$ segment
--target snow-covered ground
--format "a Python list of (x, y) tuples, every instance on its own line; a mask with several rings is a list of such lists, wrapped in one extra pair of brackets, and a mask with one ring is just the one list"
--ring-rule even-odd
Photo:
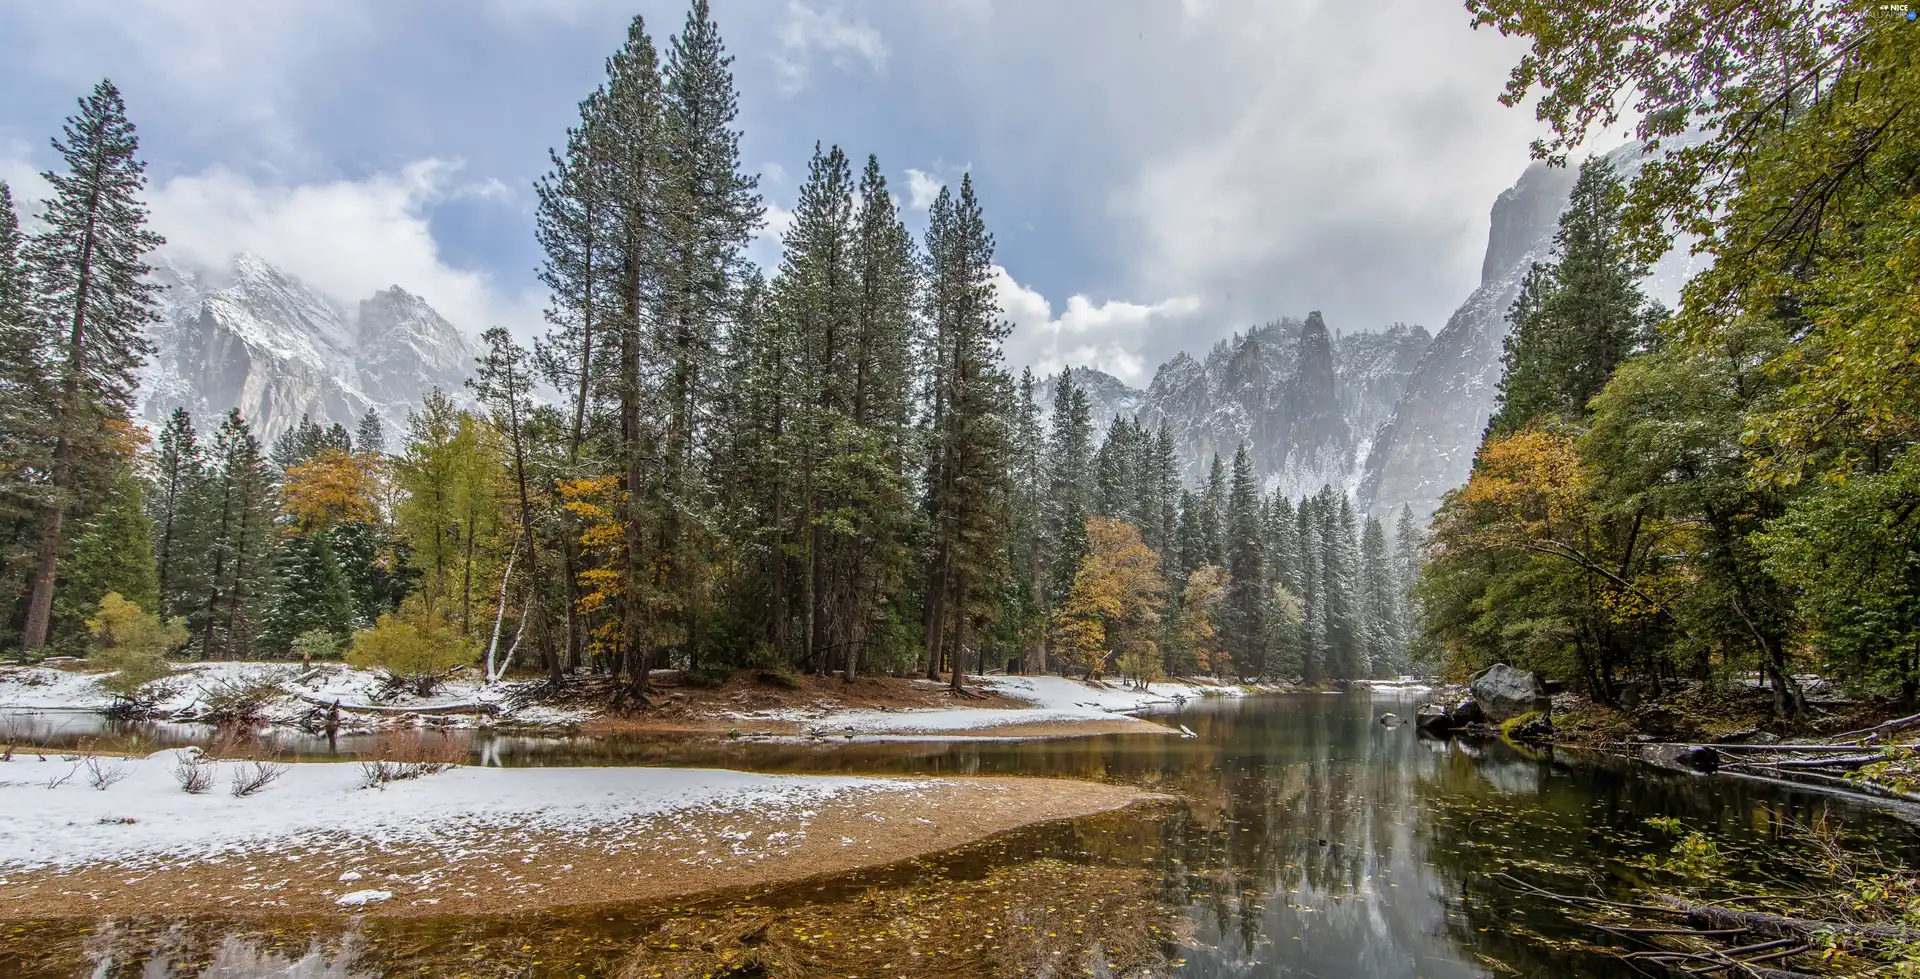
[[(387, 695), (381, 675), (335, 663), (305, 669), (297, 665), (250, 662), (213, 662), (176, 665), (174, 676), (149, 688), (157, 695), (156, 716), (182, 718), (197, 716), (221, 692), (269, 682), (281, 688), (281, 695), (265, 707), (266, 721), (287, 723), (313, 710), (320, 702), (340, 702), (344, 707), (367, 706), (386, 708), (453, 708), (486, 704), (499, 716), (523, 723), (559, 725), (586, 721), (586, 714), (539, 705), (513, 707), (509, 701), (521, 684), (508, 682), (487, 686), (473, 673), (448, 679), (431, 697), (421, 698), (407, 694)], [(112, 704), (114, 697), (97, 683), (104, 674), (89, 674), (43, 666), (0, 667), (0, 709), (17, 711), (104, 710)]]
[(1027, 701), (1031, 706), (1020, 708), (963, 707), (888, 711), (864, 709), (821, 712), (777, 711), (746, 715), (743, 719), (800, 721), (813, 733), (838, 735), (962, 734), (1016, 725), (1069, 724), (1113, 720), (1117, 717), (1168, 708), (1205, 697), (1244, 696), (1248, 691), (1240, 686), (1169, 682), (1151, 684), (1145, 689), (1052, 676), (993, 676), (982, 679), (979, 685), (1007, 697)]
[[(549, 833), (576, 836), (663, 816), (699, 812), (809, 816), (813, 808), (844, 794), (910, 791), (929, 783), (911, 780), (828, 776), (763, 775), (724, 770), (644, 768), (461, 768), (377, 788), (363, 788), (360, 766), (352, 763), (296, 764), (256, 795), (236, 799), (229, 791), (230, 780), (247, 762), (211, 762), (218, 769), (210, 792), (190, 796), (177, 783), (174, 770), (185, 749), (130, 759), (100, 758), (93, 762), (123, 778), (100, 791), (91, 786), (85, 760), (19, 755), (0, 767), (0, 884), (5, 871), (112, 861), (137, 865), (308, 848), (326, 834), (347, 833), (380, 847), (427, 844), (454, 856), (486, 844), (495, 834)], [(71, 772), (71, 777), (50, 789), (48, 785)]]
[[(1203, 698), (1244, 696), (1256, 688), (1204, 681), (1156, 682), (1144, 689), (1115, 683), (1094, 683), (1054, 676), (991, 676), (976, 681), (979, 686), (1028, 704), (1019, 708), (967, 707), (908, 709), (785, 708), (725, 715), (745, 723), (762, 721), (798, 724), (809, 733), (880, 737), (959, 735), (1015, 725), (1071, 725), (1160, 710)], [(591, 721), (590, 712), (516, 702), (514, 695), (524, 683), (482, 684), (473, 670), (444, 682), (431, 698), (391, 693), (379, 674), (330, 663), (307, 670), (293, 664), (223, 663), (180, 664), (173, 677), (156, 685), (156, 717), (188, 720), (200, 716), (219, 693), (262, 683), (277, 686), (281, 693), (265, 706), (263, 721), (288, 725), (328, 703), (390, 711), (485, 706), (491, 720), (557, 726)], [(0, 712), (103, 711), (114, 698), (98, 685), (99, 675), (40, 666), (0, 667)], [(348, 718), (349, 724), (375, 724), (380, 716), (362, 713)], [(447, 723), (472, 724), (476, 715), (439, 718)]]

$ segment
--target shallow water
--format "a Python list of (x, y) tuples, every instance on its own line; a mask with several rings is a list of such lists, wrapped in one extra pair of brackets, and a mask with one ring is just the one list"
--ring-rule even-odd
[[(683, 764), (781, 771), (1057, 775), (1127, 782), (1179, 796), (1177, 804), (1020, 831), (931, 861), (756, 895), (730, 895), (679, 908), (620, 907), (499, 919), (47, 922), (4, 927), (0, 975), (264, 977), (707, 975), (1143, 975), (1177, 976), (1426, 979), (1477, 976), (1645, 976), (1590, 946), (1607, 940), (1548, 902), (1523, 897), (1489, 876), (1504, 869), (1562, 891), (1623, 894), (1638, 886), (1678, 886), (1649, 862), (1669, 852), (1674, 838), (1646, 820), (1670, 816), (1716, 841), (1742, 886), (1755, 887), (1794, 875), (1776, 856), (1792, 829), (1830, 815), (1882, 835), (1890, 849), (1916, 847), (1914, 830), (1882, 812), (1818, 795), (1727, 778), (1678, 776), (1463, 741), (1437, 741), (1375, 721), (1388, 709), (1410, 717), (1414, 700), (1365, 694), (1280, 696), (1192, 703), (1176, 717), (1199, 737), (1115, 736), (1048, 742), (794, 744), (477, 737), (476, 761), (507, 765)], [(190, 730), (145, 730), (147, 745), (193, 736)], [(321, 742), (294, 745), (313, 758), (330, 750)], [(1002, 941), (1014, 921), (1031, 941)], [(1121, 962), (1122, 946), (1154, 954)]]

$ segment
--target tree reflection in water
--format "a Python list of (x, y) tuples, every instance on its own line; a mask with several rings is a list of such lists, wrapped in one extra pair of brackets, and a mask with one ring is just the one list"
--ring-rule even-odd
[[(967, 964), (943, 975), (1016, 976), (1124, 967), (1103, 957), (1115, 932), (1153, 936), (1127, 975), (1424, 979), (1494, 975), (1594, 977), (1639, 975), (1592, 945), (1603, 937), (1545, 903), (1493, 885), (1488, 875), (1506, 869), (1555, 888), (1618, 896), (1669, 884), (1649, 862), (1673, 844), (1645, 820), (1664, 815), (1711, 836), (1731, 859), (1732, 883), (1762, 889), (1792, 874), (1781, 858), (1789, 828), (1833, 810), (1846, 821), (1879, 823), (1889, 839), (1912, 840), (1909, 828), (1822, 797), (1722, 778), (1674, 776), (1486, 743), (1435, 740), (1375, 722), (1384, 709), (1410, 715), (1412, 701), (1356, 694), (1287, 696), (1192, 704), (1177, 717), (1199, 737), (1114, 736), (1050, 742), (790, 744), (686, 743), (663, 739), (476, 739), (476, 751), (495, 765), (683, 764), (777, 771), (1051, 775), (1129, 782), (1180, 797), (1178, 804), (1019, 831), (931, 861), (768, 893), (723, 896), (675, 908), (613, 907), (503, 919), (371, 920), (349, 929), (336, 922), (37, 922), (10, 937), (0, 955), (6, 975), (351, 977), (432, 974), (490, 976), (705, 975), (829, 976), (884, 963), (906, 976), (916, 951)], [(753, 954), (755, 933), (815, 934), (836, 919), (847, 923), (836, 946), (830, 937)], [(1080, 922), (1030, 943), (1003, 940), (1023, 921)]]

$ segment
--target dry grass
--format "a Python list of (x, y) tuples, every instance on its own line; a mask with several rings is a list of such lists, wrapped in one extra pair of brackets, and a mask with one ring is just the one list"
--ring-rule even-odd
[(360, 762), (363, 788), (378, 788), (392, 782), (417, 778), (437, 773), (458, 766), (469, 757), (469, 747), (465, 740), (443, 735), (427, 739), (416, 729), (394, 729), (381, 734), (367, 756)]

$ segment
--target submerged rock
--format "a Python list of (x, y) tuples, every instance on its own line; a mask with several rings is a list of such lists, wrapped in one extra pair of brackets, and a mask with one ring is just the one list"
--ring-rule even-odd
[(1716, 771), (1720, 763), (1719, 753), (1707, 746), (1664, 744), (1648, 744), (1639, 746), (1637, 755), (1645, 762), (1664, 769), (1695, 773), (1710, 773)]
[(1531, 713), (1547, 714), (1552, 707), (1544, 686), (1536, 673), (1514, 668), (1501, 662), (1473, 675), (1470, 680), (1472, 696), (1487, 719), (1495, 724)]
[(1379, 723), (1389, 728), (1402, 726), (1405, 721), (1396, 714), (1390, 712), (1382, 715), (1379, 719)]
[(1418, 709), (1415, 716), (1415, 725), (1420, 730), (1436, 734), (1443, 734), (1451, 731), (1455, 724), (1447, 708), (1437, 704), (1423, 704)]

